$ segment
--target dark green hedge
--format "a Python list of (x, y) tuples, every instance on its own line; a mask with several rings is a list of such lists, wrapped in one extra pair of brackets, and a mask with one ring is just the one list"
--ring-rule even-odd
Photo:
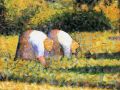
[(4, 32), (5, 28), (5, 15), (6, 9), (4, 5), (4, 0), (0, 0), (0, 33)]
[(111, 28), (111, 25), (109, 19), (107, 18), (106, 17), (103, 12), (87, 11), (89, 12), (79, 12), (69, 13), (65, 13), (60, 16), (56, 16), (51, 19), (52, 20), (43, 24), (45, 25), (41, 25), (36, 28), (39, 28), (40, 30), (47, 31), (55, 28), (62, 29), (69, 32), (74, 31), (97, 31), (101, 30), (99, 31), (107, 30)]
[[(109, 19), (107, 18), (106, 17), (103, 12), (87, 11), (89, 12), (78, 12), (70, 13), (66, 12), (61, 15), (57, 14), (59, 15), (54, 16), (50, 19), (46, 21), (41, 26), (41, 24), (36, 26), (32, 26), (31, 24), (30, 28), (32, 29), (36, 29), (41, 30), (47, 33), (50, 30), (55, 28), (64, 30), (68, 32), (77, 31), (97, 31), (101, 30), (101, 31), (110, 29), (111, 27), (111, 25)], [(6, 27), (4, 31), (0, 32), (2, 35), (3, 33), (8, 35), (11, 34), (17, 34), (21, 32), (22, 32), (27, 29), (26, 26), (27, 26), (27, 22), (31, 17), (31, 16), (33, 17), (36, 12), (36, 10), (26, 10), (22, 12), (26, 14), (22, 14), (24, 15), (18, 18), (14, 21), (7, 21), (5, 27)]]

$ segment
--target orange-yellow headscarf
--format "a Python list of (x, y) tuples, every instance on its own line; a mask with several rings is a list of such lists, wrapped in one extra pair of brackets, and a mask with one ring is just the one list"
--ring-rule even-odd
[(73, 40), (71, 45), (71, 49), (72, 53), (75, 53), (77, 48), (79, 48), (79, 44), (75, 41)]
[(44, 46), (47, 51), (51, 51), (53, 47), (53, 40), (48, 38), (46, 40), (45, 38), (44, 45)]

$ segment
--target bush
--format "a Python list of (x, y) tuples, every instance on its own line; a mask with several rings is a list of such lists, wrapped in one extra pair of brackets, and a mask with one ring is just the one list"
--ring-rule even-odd
[[(14, 34), (14, 33), (17, 34), (17, 33), (20, 33), (23, 32), (26, 28), (29, 28), (29, 27), (27, 27), (28, 26), (29, 20), (33, 17), (34, 17), (34, 15), (37, 13), (37, 9), (39, 11), (37, 6), (33, 8), (33, 7), (29, 7), (23, 10), (22, 12), (23, 14), (19, 17), (17, 17), (15, 21), (13, 21), (13, 24), (12, 21), (9, 21), (10, 24), (9, 25), (7, 30), (10, 30), (8, 31), (9, 32), (9, 34)], [(9, 32), (10, 31), (10, 32)]]
[(29, 20), (37, 14), (41, 12), (42, 10), (46, 9), (47, 6), (44, 0), (36, 0), (38, 1), (31, 0), (27, 1), (29, 0), (5, 0), (5, 2), (4, 7), (5, 7), (7, 11), (6, 13), (7, 13), (5, 17), (7, 23), (6, 28), (7, 29), (3, 31), (3, 33), (8, 35), (11, 34), (16, 34), (22, 32), (27, 28), (28, 30), (29, 26), (28, 28), (29, 24), (28, 26), (29, 23)]
[(103, 12), (87, 11), (89, 12), (79, 12), (69, 13), (67, 12), (66, 14), (66, 12), (61, 15), (59, 15), (53, 18), (51, 18), (51, 21), (45, 23), (44, 28), (41, 24), (41, 26), (37, 26), (40, 28), (38, 29), (47, 30), (48, 30), (56, 28), (65, 30), (66, 31), (90, 31), (106, 30), (111, 28), (111, 25), (108, 18), (106, 18)]
[[(64, 8), (69, 8), (68, 5), (73, 5), (71, 4), (65, 3), (63, 2), (68, 2), (67, 0), (63, 0), (55, 3), (62, 5), (63, 5), (64, 9), (59, 8), (57, 7), (51, 8), (48, 3), (44, 2), (41, 2), (45, 0), (36, 0), (36, 2), (33, 0), (28, 1), (26, 0), (25, 1), (21, 0), (14, 0), (17, 2), (15, 2), (12, 0), (6, 0), (5, 2), (5, 6), (7, 10), (7, 14), (6, 14), (5, 18), (7, 21), (7, 25), (5, 25), (6, 30), (1, 31), (4, 32), (6, 34), (16, 34), (24, 31), (25, 30), (30, 28), (35, 29), (39, 29), (44, 31), (45, 32), (55, 28), (62, 29), (66, 31), (95, 31), (109, 29), (111, 28), (110, 20), (109, 22), (108, 18), (113, 18), (112, 14), (110, 14), (110, 17), (106, 13), (108, 10), (108, 9), (103, 10), (101, 8), (99, 12), (91, 11), (90, 11), (84, 12), (86, 11), (76, 12), (72, 12), (74, 11), (72, 8), (69, 12), (65, 10), (70, 10), (70, 9), (66, 9)], [(115, 22), (117, 17), (118, 18), (116, 15), (114, 15), (115, 17)], [(71, 3), (71, 0), (69, 0), (69, 3)], [(54, 6), (54, 4), (50, 4), (52, 6)], [(110, 9), (109, 9), (110, 12), (112, 10)], [(118, 24), (117, 22), (116, 27)], [(105, 16), (104, 14), (105, 12)], [(117, 11), (118, 13), (118, 10)]]

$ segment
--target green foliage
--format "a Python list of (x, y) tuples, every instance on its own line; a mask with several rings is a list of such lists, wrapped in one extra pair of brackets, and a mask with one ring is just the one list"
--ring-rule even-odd
[[(11, 34), (15, 33), (15, 34), (23, 32), (26, 28), (30, 28), (26, 26), (28, 26), (28, 23), (31, 17), (32, 18), (39, 10), (37, 6), (35, 7), (29, 7), (25, 9), (22, 11), (22, 15), (19, 17), (17, 17), (15, 21), (10, 21), (8, 22), (12, 24), (9, 24), (8, 29), (9, 31), (11, 29), (10, 33), (8, 30), (9, 34)], [(7, 32), (7, 31), (6, 30), (6, 32)]]
[[(15, 0), (6, 0), (4, 6), (6, 9), (7, 10), (5, 18), (7, 23), (5, 25), (5, 30), (1, 31), (4, 32), (6, 34), (16, 34), (28, 29), (32, 28), (33, 29), (38, 29), (42, 30), (46, 32), (54, 28), (62, 29), (66, 31), (95, 31), (109, 29), (112, 27), (113, 23), (112, 23), (108, 20), (109, 17), (105, 14), (103, 14), (109, 10), (105, 10), (105, 11), (101, 9), (101, 12), (90, 11), (86, 11), (72, 12), (74, 11), (72, 5), (73, 5), (73, 1), (71, 0), (65, 0), (57, 1), (54, 3), (44, 2), (44, 0), (35, 0), (37, 1), (31, 0), (30, 1), (24, 0), (26, 1), (21, 0), (19, 1)], [(19, 5), (15, 5), (18, 4), (19, 2)], [(4, 19), (4, 18), (5, 17), (1, 18)], [(16, 1), (16, 3), (14, 2)], [(111, 15), (110, 17), (112, 17)], [(106, 18), (107, 16), (108, 18)], [(2, 26), (4, 26), (3, 24)]]
[(41, 11), (45, 9), (47, 6), (44, 0), (39, 0), (33, 1), (35, 0), (28, 0), (30, 1), (26, 0), (5, 0), (4, 5), (3, 5), (6, 9), (6, 13), (5, 17), (6, 23), (5, 28), (7, 28), (3, 31), (2, 31), (1, 35), (3, 33), (8, 35), (11, 34), (15, 34), (19, 33), (23, 31), (27, 28), (27, 29), (31, 28), (29, 26), (29, 20)]
[[(76, 31), (97, 31), (101, 30), (99, 31), (110, 29), (111, 27), (111, 25), (109, 19), (105, 17), (104, 13), (102, 12), (89, 11), (87, 12), (76, 12), (70, 13), (72, 12), (66, 12), (61, 15), (55, 16), (52, 18), (51, 17), (51, 21), (44, 23), (46, 24), (46, 28), (43, 29), (46, 30), (48, 27), (48, 29), (59, 28), (57, 29), (62, 29), (69, 32)], [(41, 25), (40, 29), (42, 27)]]
[(5, 17), (6, 9), (4, 5), (4, 0), (0, 0), (0, 33), (3, 33), (5, 30)]
[[(113, 76), (117, 78), (115, 79), (119, 79), (119, 74), (116, 73), (118, 73), (120, 68), (118, 68), (120, 63), (117, 63), (120, 61), (116, 60), (113, 60), (105, 59), (101, 61), (101, 59), (99, 60), (93, 60), (95, 59), (88, 60), (84, 58), (79, 59), (78, 62), (79, 60), (78, 64), (75, 65), (77, 66), (70, 66), (73, 64), (74, 60), (75, 59), (71, 59), (69, 60), (65, 58), (63, 58), (60, 62), (58, 61), (54, 61), (53, 59), (53, 63), (51, 63), (50, 67), (46, 69), (37, 61), (26, 61), (22, 60), (14, 61), (11, 60), (3, 62), (6, 63), (4, 70), (4, 75), (6, 75), (6, 79), (8, 80), (12, 80), (25, 82), (34, 83), (48, 83), (53, 85), (66, 86), (66, 85), (73, 86), (79, 86), (82, 84), (86, 83), (91, 86), (91, 84), (99, 87), (99, 81), (103, 86), (107, 87), (108, 86), (114, 86), (111, 88), (114, 88), (115, 83), (112, 82), (115, 81), (113, 77), (112, 79)], [(116, 66), (115, 63), (112, 62), (116, 62), (117, 64)], [(67, 66), (64, 68), (62, 67)], [(106, 65), (103, 64), (107, 63), (106, 64)], [(101, 78), (102, 77), (104, 78)]]
[(42, 7), (40, 7), (36, 5), (37, 6), (32, 7), (34, 6), (28, 6), (22, 10), (19, 11), (19, 9), (11, 7), (10, 10), (9, 8), (7, 14), (8, 12), (8, 16), (6, 17), (7, 21), (8, 25), (7, 23), (7, 28), (5, 32), (4, 30), (4, 33), (9, 35), (10, 34), (15, 34), (23, 32), (26, 28), (29, 29), (27, 28), (31, 28), (26, 26), (30, 26), (27, 24), (29, 24), (29, 20), (33, 17), (34, 17), (34, 15), (40, 12), (41, 8)]

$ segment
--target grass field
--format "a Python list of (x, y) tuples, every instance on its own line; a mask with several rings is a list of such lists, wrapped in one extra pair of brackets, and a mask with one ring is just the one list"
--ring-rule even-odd
[[(15, 53), (18, 40), (18, 36), (0, 36), (0, 69), (1, 75), (8, 81), (2, 82), (0, 82), (0, 88), (3, 89), (7, 89), (11, 90), (15, 89), (19, 90), (23, 89), (27, 90), (28, 89), (36, 89), (49, 90), (47, 89), (53, 90), (57, 90), (55, 89), (62, 90), (67, 90), (65, 89), (74, 90), (102, 90), (113, 89), (117, 90), (120, 86), (119, 87), (120, 81), (120, 66), (119, 55), (116, 57), (117, 56), (106, 57), (102, 57), (98, 55), (98, 59), (90, 58), (88, 59), (84, 57), (85, 52), (91, 51), (90, 52), (91, 54), (100, 53), (107, 53), (111, 55), (114, 55), (114, 53), (118, 53), (119, 54), (120, 48), (119, 49), (120, 44), (120, 40), (109, 40), (109, 37), (115, 36), (119, 36), (119, 33), (113, 33), (109, 31), (108, 32), (103, 32), (75, 32), (70, 35), (74, 38), (74, 39), (80, 43), (81, 51), (79, 51), (79, 54), (77, 58), (73, 57), (69, 60), (65, 57), (60, 60), (55, 60), (52, 58), (48, 58), (47, 61), (49, 64), (49, 68), (45, 69), (39, 62), (35, 61), (29, 61), (23, 60), (13, 61), (13, 60)], [(61, 86), (63, 87), (50, 86), (53, 85)], [(8, 87), (5, 86), (8, 85)], [(26, 84), (29, 83), (31, 84)]]
[[(103, 12), (104, 14), (110, 21), (109, 21), (112, 27), (112, 30), (102, 30), (103, 32), (93, 30), (90, 32), (86, 31), (85, 26), (84, 28), (85, 32), (81, 32), (76, 23), (74, 29), (78, 29), (79, 32), (71, 32), (70, 34), (75, 41), (79, 42), (80, 46), (77, 57), (73, 56), (69, 61), (65, 56), (61, 59), (56, 60), (52, 57), (46, 59), (49, 64), (49, 68), (44, 68), (38, 61), (34, 60), (30, 61), (29, 59), (28, 61), (19, 59), (17, 61), (13, 61), (14, 56), (15, 58), (16, 49), (18, 41), (18, 36), (16, 35), (4, 36), (6, 35), (0, 35), (0, 90), (120, 90), (120, 33), (116, 31), (118, 31), (120, 25), (119, 21), (120, 17), (119, 0), (101, 0), (93, 9), (96, 12)], [(71, 13), (75, 11), (73, 3), (74, 0), (58, 0), (54, 3), (45, 2), (44, 0), (3, 0), (6, 9), (5, 12), (6, 12), (3, 16), (5, 15), (5, 20), (8, 21), (5, 25), (7, 31), (0, 29), (0, 31), (6, 32), (12, 34), (16, 32), (17, 33), (22, 31), (22, 29), (29, 28), (33, 28), (42, 24), (42, 25), (53, 18), (52, 17), (61, 15), (65, 12), (71, 12)], [(84, 21), (84, 17), (80, 18), (80, 20), (83, 20), (83, 23), (89, 26), (93, 27), (96, 23), (91, 19), (90, 15), (86, 24), (87, 18)], [(87, 5), (82, 5), (81, 10), (86, 12), (89, 11)], [(98, 16), (95, 20), (98, 21), (97, 25), (101, 27), (99, 24), (102, 20), (100, 15), (100, 19)], [(77, 19), (68, 23), (75, 24)], [(108, 4), (106, 7), (104, 1)], [(64, 17), (60, 18), (60, 22), (61, 21)], [(103, 20), (104, 24), (108, 23)], [(78, 25), (82, 25), (78, 21)], [(92, 21), (94, 23), (88, 23)], [(78, 11), (80, 8), (78, 6)], [(98, 18), (101, 20), (99, 22)], [(108, 2), (112, 1), (112, 3)], [(2, 25), (0, 22), (0, 26)], [(70, 31), (72, 30), (70, 27)], [(4, 27), (4, 21), (3, 24)], [(50, 0), (45, 0), (48, 1)]]
[(83, 87), (62, 87), (54, 86), (47, 84), (39, 85), (35, 83), (31, 84), (25, 83), (15, 82), (11, 82), (5, 81), (7, 82), (0, 82), (0, 89), (3, 90), (111, 90), (109, 89), (103, 89), (97, 88)]

